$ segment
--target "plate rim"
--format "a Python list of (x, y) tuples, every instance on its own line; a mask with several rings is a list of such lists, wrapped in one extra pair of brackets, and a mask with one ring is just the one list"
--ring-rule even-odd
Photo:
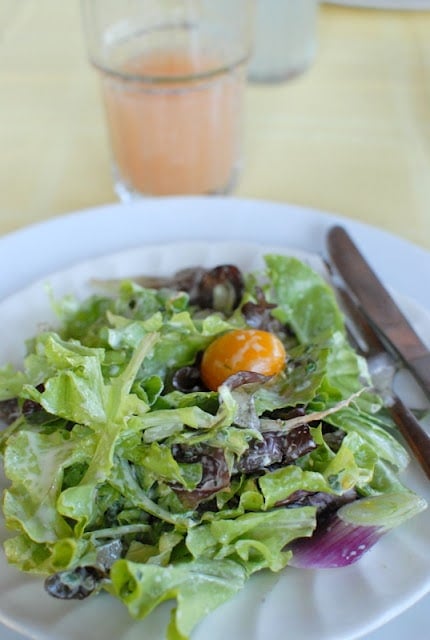
[[(260, 224), (255, 217), (263, 210), (272, 226), (279, 215), (286, 215), (298, 229), (301, 221), (316, 226), (308, 240), (314, 246), (307, 250), (322, 250), (321, 238), (318, 246), (317, 236), (323, 234), (331, 224), (342, 224), (354, 234), (358, 242), (362, 242), (363, 253), (374, 265), (382, 279), (391, 284), (402, 294), (416, 300), (426, 308), (430, 309), (430, 290), (426, 297), (422, 287), (408, 281), (407, 269), (396, 274), (397, 282), (393, 281), (387, 261), (381, 258), (378, 242), (389, 245), (391, 253), (403, 254), (408, 265), (420, 272), (424, 269), (430, 275), (430, 251), (388, 230), (346, 216), (342, 214), (284, 202), (228, 196), (177, 196), (173, 197), (148, 198), (128, 204), (116, 202), (75, 210), (38, 221), (0, 236), (0, 262), (13, 274), (10, 283), (0, 280), (0, 299), (29, 283), (28, 269), (20, 258), (30, 239), (43, 246), (47, 236), (60, 235), (59, 241), (43, 256), (45, 267), (34, 266), (31, 280), (86, 259), (103, 255), (113, 251), (161, 241), (150, 227), (144, 231), (138, 226), (135, 239), (128, 238), (124, 230), (114, 228), (119, 216), (125, 217), (127, 223), (141, 223), (148, 209), (155, 208), (159, 217), (169, 220), (169, 213), (174, 211), (176, 215), (190, 215), (198, 206), (209, 211), (234, 222), (234, 239), (238, 238), (238, 226), (244, 214), (253, 216), (243, 231), (243, 239), (256, 242), (253, 229), (258, 227), (261, 237), (257, 242), (263, 244), (274, 243), (267, 231), (268, 225)], [(225, 240), (225, 236), (210, 220), (204, 232), (199, 216), (193, 215), (192, 222), (196, 227), (187, 235), (183, 231), (176, 236), (167, 226), (165, 240), (180, 241), (185, 238), (207, 241), (209, 232), (213, 241)], [(103, 240), (104, 248), (100, 249), (99, 239), (94, 245), (91, 237), (80, 237), (80, 246), (74, 248), (75, 258), (65, 258), (64, 249), (71, 250), (61, 234), (67, 238), (78, 238), (81, 228), (86, 226), (94, 233), (98, 232), (97, 225), (104, 222), (108, 224), (108, 233)], [(278, 225), (279, 232), (275, 240), (281, 245), (304, 248), (300, 243), (288, 241), (288, 225)], [(285, 244), (279, 241), (279, 235), (285, 238)]]
[[(380, 238), (388, 238), (390, 243), (401, 248), (405, 246), (409, 251), (421, 253), (424, 261), (428, 266), (430, 274), (430, 253), (423, 249), (395, 235), (362, 222), (356, 221), (331, 213), (294, 205), (264, 201), (247, 200), (235, 198), (224, 198), (221, 202), (227, 202), (227, 208), (241, 204), (250, 204), (250, 209), (267, 206), (278, 213), (283, 212), (295, 216), (303, 215), (308, 216), (308, 221), (315, 216), (324, 223), (321, 227), (325, 228), (331, 224), (340, 222), (355, 231), (361, 230), (364, 236), (368, 233), (375, 234)], [(94, 216), (97, 222), (109, 212), (111, 223), (120, 212), (124, 212), (124, 206), (120, 202), (107, 205), (80, 210), (45, 220), (0, 237), (0, 264), (2, 263), (1, 250), (3, 245), (8, 244), (11, 238), (19, 243), (25, 242), (27, 237), (36, 233), (39, 237), (63, 227), (76, 228)], [(128, 207), (130, 218), (141, 213), (142, 203)], [(404, 611), (420, 599), (429, 591), (425, 589), (424, 593), (412, 598), (399, 613)], [(364, 634), (376, 629), (394, 616), (390, 616), (365, 629)], [(193, 204), (206, 204), (208, 200), (199, 198), (192, 198)], [(175, 204), (172, 199), (168, 198), (167, 206), (175, 208)], [(105, 251), (99, 256), (92, 256), (95, 258), (109, 255), (112, 251)], [(82, 259), (77, 259), (67, 266), (80, 263)], [(183, 206), (184, 201), (189, 202), (190, 198), (181, 198), (180, 201)], [(145, 201), (143, 208), (147, 207), (149, 201)], [(157, 198), (157, 207), (161, 204)], [(133, 246), (128, 246), (124, 249), (131, 249)], [(31, 278), (29, 284), (37, 278)], [(285, 249), (289, 245), (285, 244)], [(426, 308), (430, 310), (430, 305)]]

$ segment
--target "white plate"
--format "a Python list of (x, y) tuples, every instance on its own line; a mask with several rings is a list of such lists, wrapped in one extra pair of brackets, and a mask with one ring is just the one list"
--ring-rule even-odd
[[(170, 270), (179, 265), (201, 261), (212, 264), (227, 257), (249, 267), (268, 244), (320, 253), (324, 246), (324, 233), (331, 224), (339, 222), (347, 227), (387, 284), (430, 310), (430, 291), (421, 284), (430, 281), (430, 255), (417, 247), (372, 227), (320, 212), (272, 203), (218, 198), (179, 198), (175, 199), (151, 199), (135, 205), (114, 205), (60, 217), (0, 238), (0, 266), (4, 275), (0, 283), (0, 298), (7, 296), (0, 305), (2, 337), (1, 359), (18, 357), (23, 334), (31, 334), (39, 319), (45, 319), (46, 302), (38, 284), (29, 287), (22, 297), (13, 294), (36, 280), (51, 280), (58, 293), (81, 285), (91, 275), (122, 275), (142, 271)], [(301, 571), (290, 569), (277, 576), (262, 574), (251, 581), (242, 593), (213, 614), (196, 629), (192, 640), (219, 640), (225, 636), (241, 640), (284, 640), (286, 633), (301, 640), (350, 640), (370, 632), (411, 606), (430, 590), (430, 559), (428, 538), (430, 515), (429, 510), (385, 538), (356, 565), (343, 570)], [(162, 640), (166, 621), (166, 607), (142, 623), (132, 622), (122, 605), (106, 595), (79, 603), (58, 602), (45, 595), (40, 579), (19, 574), (0, 559), (0, 620), (21, 635), (0, 629), (1, 640), (21, 637), (42, 640), (77, 640), (84, 636), (96, 640), (136, 640), (141, 637)], [(403, 300), (424, 338), (430, 342), (430, 322), (427, 315), (414, 303)], [(428, 484), (419, 469), (412, 463), (407, 482), (429, 500)], [(419, 612), (408, 626), (408, 637), (423, 640), (428, 635), (419, 630)], [(389, 640), (406, 639), (390, 629)], [(48, 274), (65, 269), (65, 273), (48, 279)], [(102, 257), (113, 252), (126, 250), (121, 254)]]
[(325, 4), (331, 4), (362, 8), (385, 9), (392, 10), (426, 10), (430, 9), (430, 0), (325, 0)]

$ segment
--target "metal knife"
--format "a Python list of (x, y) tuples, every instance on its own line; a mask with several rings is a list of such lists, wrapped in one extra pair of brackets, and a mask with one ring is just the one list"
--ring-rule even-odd
[(430, 351), (422, 341), (365, 259), (346, 231), (342, 226), (337, 225), (329, 229), (327, 237), (327, 247), (331, 263), (336, 269), (349, 289), (355, 296), (363, 311), (387, 344), (387, 347), (399, 355), (401, 359), (430, 399)]
[[(394, 377), (397, 369), (396, 360), (387, 350), (374, 326), (369, 321), (361, 309), (356, 304), (349, 291), (342, 285), (338, 285), (332, 277), (331, 284), (338, 298), (340, 306), (346, 315), (348, 336), (350, 342), (356, 351), (366, 359), (375, 390), (382, 397), (385, 406), (424, 472), (430, 480), (430, 436), (412, 412), (395, 392), (393, 385)], [(358, 330), (359, 340), (356, 334)]]

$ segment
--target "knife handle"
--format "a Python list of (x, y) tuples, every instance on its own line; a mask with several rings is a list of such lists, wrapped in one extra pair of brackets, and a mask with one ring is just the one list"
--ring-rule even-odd
[(389, 408), (391, 414), (400, 431), (408, 444), (426, 475), (430, 480), (430, 437), (415, 417), (413, 413), (403, 403), (398, 397), (395, 397)]

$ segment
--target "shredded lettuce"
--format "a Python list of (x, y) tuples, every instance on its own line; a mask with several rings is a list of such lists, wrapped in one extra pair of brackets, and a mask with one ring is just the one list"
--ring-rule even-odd
[[(201, 619), (240, 590), (253, 573), (261, 570), (280, 571), (293, 562), (294, 543), (312, 538), (320, 523), (321, 505), (339, 509), (350, 528), (369, 526), (369, 508), (378, 504), (378, 534), (405, 521), (427, 506), (398, 480), (409, 459), (378, 397), (372, 390), (366, 363), (348, 344), (343, 317), (331, 288), (320, 275), (296, 258), (268, 254), (264, 274), (248, 274), (241, 304), (233, 311), (203, 310), (190, 303), (188, 292), (148, 289), (126, 280), (110, 295), (97, 293), (85, 300), (69, 297), (53, 302), (59, 320), (56, 327), (30, 338), (21, 371), (7, 364), (0, 370), (0, 402), (16, 402), (17, 418), (0, 433), (0, 448), (9, 485), (4, 493), (3, 510), (7, 527), (12, 533), (3, 545), (8, 561), (20, 570), (47, 577), (54, 592), (90, 575), (94, 594), (102, 588), (121, 600), (135, 619), (142, 619), (166, 599), (176, 601), (166, 633), (168, 640), (186, 640)], [(178, 389), (172, 381), (179, 369), (198, 368), (200, 354), (219, 334), (248, 326), (245, 304), (260, 308), (262, 291), (270, 314), (270, 331), (278, 331), (288, 354), (284, 370), (272, 378), (243, 380), (238, 386), (227, 380), (216, 392), (202, 388)]]

